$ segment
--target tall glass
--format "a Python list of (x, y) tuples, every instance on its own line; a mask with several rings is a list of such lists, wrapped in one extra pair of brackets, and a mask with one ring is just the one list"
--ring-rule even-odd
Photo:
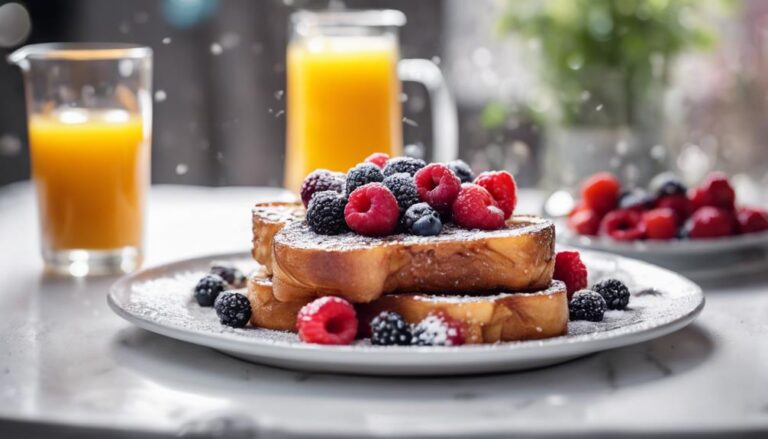
[(399, 60), (398, 30), (405, 22), (405, 16), (397, 10), (347, 10), (321, 12), (299, 11), (291, 16), (292, 34), (287, 51), (287, 150), (285, 169), (285, 185), (296, 192), (307, 174), (318, 167), (345, 172), (373, 152), (386, 152), (394, 156), (402, 153), (401, 80), (420, 82), (428, 89), (432, 106), (434, 137), (433, 153), (435, 161), (449, 161), (457, 156), (457, 130), (456, 109), (439, 69), (433, 62), (423, 59)]
[(145, 199), (149, 183), (150, 167), (152, 50), (146, 47), (123, 44), (57, 44), (28, 45), (11, 54), (7, 60), (21, 68), (24, 77), (32, 174), (37, 192), (41, 230), (42, 253), (47, 267), (52, 271), (77, 275), (131, 272), (141, 264)]

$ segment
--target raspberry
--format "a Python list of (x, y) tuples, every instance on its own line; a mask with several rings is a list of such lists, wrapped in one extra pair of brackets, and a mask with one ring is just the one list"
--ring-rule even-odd
[(505, 221), (503, 212), (498, 206), (492, 195), (488, 191), (482, 187), (471, 183), (464, 183), (453, 205), (452, 213), (454, 222), (465, 229), (495, 230), (504, 227)]
[(404, 320), (402, 316), (395, 312), (384, 311), (370, 321), (371, 339), (371, 343), (375, 345), (410, 345), (412, 338), (410, 325)]
[(448, 163), (447, 165), (456, 175), (460, 179), (461, 183), (470, 183), (475, 179), (474, 173), (470, 167), (467, 163), (461, 160), (455, 160)]
[(642, 214), (642, 221), (645, 234), (648, 239), (671, 239), (677, 237), (678, 225), (677, 216), (673, 210), (669, 208), (656, 208)]
[(700, 208), (708, 206), (713, 206), (712, 198), (709, 192), (703, 188), (699, 187), (700, 188), (693, 188), (688, 191), (688, 198), (690, 202), (691, 208), (691, 212)]
[(581, 260), (579, 252), (575, 251), (561, 251), (556, 254), (554, 274), (552, 278), (564, 282), (566, 285), (568, 297), (570, 299), (573, 293), (581, 289), (586, 288), (588, 275), (587, 268)]
[(512, 214), (515, 208), (517, 201), (517, 189), (514, 177), (509, 173), (505, 171), (490, 171), (482, 173), (475, 179), (474, 183), (487, 189), (496, 201), (504, 213), (505, 219), (509, 218)]
[(569, 303), (569, 317), (571, 321), (580, 320), (598, 322), (603, 320), (606, 307), (606, 303), (603, 297), (599, 294), (593, 291), (587, 290), (580, 290), (574, 294)]
[(324, 169), (319, 169), (314, 171), (305, 177), (300, 190), (301, 199), (305, 208), (308, 207), (310, 200), (315, 193), (323, 191), (332, 191), (340, 193), (344, 191), (345, 178), (343, 174), (334, 172)]
[(426, 202), (441, 214), (445, 214), (451, 211), (451, 208), (461, 188), (461, 183), (458, 177), (445, 165), (437, 163), (433, 163), (415, 172), (414, 180), (421, 200)]
[(705, 206), (695, 211), (684, 227), (686, 236), (693, 239), (721, 237), (734, 234), (736, 222), (731, 212), (726, 210), (710, 206)]
[(396, 228), (399, 220), (400, 210), (395, 196), (382, 183), (370, 183), (356, 189), (350, 195), (344, 211), (344, 218), (350, 229), (362, 235), (371, 236), (384, 236), (392, 233)]
[(592, 286), (592, 290), (602, 296), (606, 303), (608, 309), (617, 310), (625, 309), (629, 303), (630, 297), (630, 292), (624, 283), (616, 279), (606, 279)]
[(682, 223), (689, 217), (693, 210), (693, 203), (683, 194), (678, 194), (674, 195), (669, 195), (659, 198), (655, 204), (655, 208), (670, 208), (675, 214), (676, 218), (679, 223)]
[(633, 189), (633, 190), (622, 192), (619, 197), (618, 204), (619, 209), (628, 209), (643, 210), (652, 207), (655, 201), (655, 197), (654, 197), (644, 190), (639, 188)]
[(346, 178), (346, 193), (348, 196), (357, 188), (369, 183), (378, 182), (383, 182), (384, 177), (381, 170), (375, 165), (371, 163), (360, 163), (348, 171)]
[(382, 169), (384, 168), (387, 162), (390, 158), (388, 154), (379, 152), (369, 155), (363, 162), (371, 163)]
[(680, 178), (673, 173), (669, 172), (666, 172), (659, 174), (652, 179), (649, 185), (650, 191), (659, 197), (662, 197), (670, 195), (685, 195), (687, 191), (687, 188)]
[(389, 160), (386, 164), (383, 170), (384, 176), (389, 176), (398, 173), (405, 172), (412, 176), (416, 175), (416, 172), (426, 166), (425, 160), (409, 157), (396, 157)]
[(464, 330), (462, 324), (458, 321), (447, 316), (441, 312), (436, 313), (431, 313), (414, 327), (412, 337), (412, 344), (419, 346), (459, 346), (465, 344)]
[(600, 235), (609, 236), (615, 240), (624, 241), (628, 241), (642, 239), (644, 235), (643, 225), (641, 219), (641, 214), (633, 210), (615, 210), (606, 214), (601, 221), (599, 232)]
[(300, 339), (307, 343), (344, 345), (349, 344), (355, 339), (358, 327), (358, 322), (355, 310), (351, 304), (342, 298), (331, 296), (327, 296), (315, 300), (301, 308), (297, 317), (297, 327)]
[(398, 173), (387, 177), (383, 180), (383, 184), (390, 190), (395, 197), (399, 205), (401, 214), (405, 212), (412, 205), (420, 202), (418, 191), (412, 177), (406, 173)]
[(244, 327), (250, 319), (252, 311), (249, 299), (243, 294), (233, 291), (228, 291), (219, 295), (214, 304), (215, 309), (220, 321), (223, 325), (239, 328)]
[(727, 175), (721, 172), (714, 172), (707, 176), (707, 177), (701, 186), (710, 196), (712, 206), (727, 210), (733, 210), (735, 203), (735, 192), (728, 179)]
[(567, 223), (570, 229), (579, 234), (589, 236), (595, 236), (598, 232), (601, 218), (599, 214), (592, 209), (582, 205), (575, 208), (568, 216)]
[(742, 207), (737, 210), (737, 219), (740, 233), (756, 233), (768, 230), (768, 212), (757, 208)]
[(333, 191), (323, 191), (315, 194), (310, 201), (306, 216), (307, 223), (311, 230), (318, 234), (329, 235), (335, 235), (346, 231), (346, 224), (344, 220), (344, 211), (346, 203), (346, 199), (340, 194)]
[(215, 274), (208, 274), (201, 279), (196, 285), (194, 289), (194, 295), (197, 302), (200, 306), (207, 307), (213, 306), (216, 299), (225, 288), (225, 281), (219, 276)]
[(417, 203), (410, 207), (405, 213), (401, 221), (403, 228), (409, 233), (422, 236), (431, 236), (438, 235), (442, 229), (442, 222), (438, 213), (426, 203)]
[(212, 265), (208, 273), (219, 275), (231, 288), (245, 288), (246, 279), (243, 273), (236, 267), (220, 265)]
[(611, 210), (616, 207), (621, 186), (619, 180), (613, 175), (607, 172), (602, 172), (593, 175), (584, 182), (581, 187), (581, 195), (582, 199), (587, 206), (602, 214)]

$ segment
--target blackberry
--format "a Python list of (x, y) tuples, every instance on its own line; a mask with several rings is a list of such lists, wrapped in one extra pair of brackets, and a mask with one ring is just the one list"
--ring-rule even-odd
[(209, 271), (210, 274), (214, 274), (220, 276), (231, 288), (244, 288), (245, 286), (246, 279), (243, 273), (235, 267), (222, 265), (212, 265)]
[(344, 214), (347, 199), (335, 191), (322, 191), (315, 194), (310, 201), (306, 216), (307, 223), (311, 230), (318, 234), (329, 235), (333, 235), (341, 233), (347, 230)]
[(360, 163), (348, 171), (346, 178), (346, 192), (347, 196), (357, 188), (369, 183), (376, 182), (382, 182), (384, 178), (381, 169), (372, 163)]
[(626, 285), (617, 279), (608, 279), (601, 281), (592, 286), (592, 290), (601, 295), (605, 301), (608, 309), (617, 310), (625, 309), (629, 302), (630, 298), (630, 292)]
[(411, 345), (412, 336), (410, 325), (398, 313), (386, 311), (384, 311), (370, 321), (371, 334), (371, 342), (375, 345)]
[(400, 210), (401, 215), (412, 205), (420, 202), (418, 191), (412, 177), (405, 173), (398, 173), (384, 178), (383, 183), (393, 194), (397, 200)]
[(600, 294), (590, 290), (580, 290), (573, 295), (569, 303), (569, 310), (570, 320), (583, 320), (595, 322), (602, 321), (606, 307), (606, 302)]
[(673, 195), (686, 194), (687, 188), (678, 176), (670, 172), (664, 172), (654, 177), (649, 184), (649, 188), (652, 193), (659, 197)]
[(239, 328), (244, 327), (248, 322), (251, 316), (251, 306), (248, 298), (244, 295), (235, 291), (228, 291), (223, 293), (216, 299), (214, 307), (221, 323), (224, 325)]
[(474, 173), (468, 164), (462, 160), (455, 160), (448, 163), (447, 165), (456, 175), (460, 179), (461, 183), (471, 183), (475, 177)]
[(637, 188), (631, 190), (622, 192), (619, 196), (619, 208), (624, 209), (645, 209), (652, 208), (656, 200), (654, 196), (653, 196), (643, 189)]
[(345, 178), (344, 174), (334, 172), (324, 169), (319, 169), (314, 171), (305, 177), (300, 190), (301, 199), (306, 209), (313, 195), (318, 192), (331, 190), (340, 193), (344, 191)]
[(214, 303), (219, 294), (225, 289), (225, 281), (219, 275), (213, 274), (207, 274), (197, 283), (194, 289), (194, 295), (197, 302), (200, 306), (208, 307), (213, 306)]
[(421, 202), (413, 205), (407, 209), (401, 220), (401, 226), (407, 232), (415, 235), (426, 236), (431, 236), (438, 235), (442, 229), (442, 222), (439, 214), (429, 204)]
[(417, 171), (426, 166), (425, 160), (409, 157), (396, 157), (389, 160), (385, 166), (383, 171), (384, 177), (400, 173), (406, 173), (413, 177)]

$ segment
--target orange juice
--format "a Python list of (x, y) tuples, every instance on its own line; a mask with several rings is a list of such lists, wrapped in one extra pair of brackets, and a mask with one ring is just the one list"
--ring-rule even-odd
[(74, 108), (29, 117), (29, 131), (32, 171), (37, 188), (43, 240), (51, 250), (78, 249), (116, 249), (129, 246), (140, 248), (141, 244), (144, 198), (149, 176), (149, 138), (140, 117), (121, 110), (87, 110)]
[(287, 53), (287, 134), (286, 187), (297, 192), (305, 175), (318, 167), (344, 172), (377, 150), (399, 156), (402, 149), (400, 94), (400, 83), (397, 76), (398, 49), (395, 38), (383, 36), (315, 36), (291, 42)]

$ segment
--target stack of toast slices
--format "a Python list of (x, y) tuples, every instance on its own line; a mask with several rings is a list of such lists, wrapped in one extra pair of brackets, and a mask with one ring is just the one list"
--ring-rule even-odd
[(427, 237), (401, 234), (378, 238), (349, 233), (329, 236), (313, 233), (304, 222), (305, 210), (301, 203), (259, 203), (252, 209), (253, 239), (252, 255), (261, 267), (249, 276), (247, 288), (252, 310), (251, 325), (274, 330), (295, 331), (297, 314), (303, 306), (321, 296), (338, 296), (354, 304), (362, 327), (382, 311), (397, 311), (408, 323), (416, 324), (432, 313), (441, 312), (462, 323), (467, 344), (477, 344), (548, 338), (566, 334), (568, 321), (568, 304), (565, 284), (553, 279), (555, 230), (551, 221), (529, 216), (512, 216), (502, 229), (492, 231), (466, 230), (447, 224), (440, 235)]

